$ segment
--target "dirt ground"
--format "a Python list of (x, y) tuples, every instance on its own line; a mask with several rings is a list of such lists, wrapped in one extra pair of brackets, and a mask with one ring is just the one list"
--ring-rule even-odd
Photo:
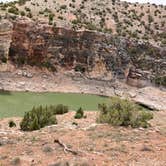
[[(18, 126), (14, 128), (8, 128), (8, 121), (11, 119), (4, 119), (0, 120), (0, 165), (3, 166), (15, 165), (28, 166), (68, 166), (66, 165), (75, 166), (122, 166), (162, 166), (166, 165), (166, 112), (162, 111), (158, 112), (154, 112), (154, 119), (150, 122), (152, 126), (147, 129), (135, 129), (120, 127), (115, 127), (105, 124), (96, 124), (96, 120), (97, 112), (86, 112), (87, 118), (78, 120), (73, 118), (75, 112), (70, 112), (64, 115), (57, 115), (58, 125), (46, 127), (38, 131), (28, 132), (23, 132), (19, 130), (19, 123), (22, 118), (12, 118)], [(55, 140), (58, 140), (63, 143), (69, 148), (77, 152), (77, 154), (74, 154), (69, 151), (65, 152), (63, 147), (56, 143)]]

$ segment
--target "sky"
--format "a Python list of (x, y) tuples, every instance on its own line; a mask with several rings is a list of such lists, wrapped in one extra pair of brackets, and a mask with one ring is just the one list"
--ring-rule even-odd
[[(166, 5), (166, 0), (125, 0), (125, 1), (128, 1), (128, 2), (140, 2), (140, 3), (147, 3), (147, 2), (150, 2), (150, 3), (155, 3), (155, 4), (163, 4), (163, 5)], [(124, 1), (124, 0), (123, 0)]]
[[(166, 5), (166, 0), (124, 0), (122, 1), (134, 2), (147, 3), (148, 2), (157, 4), (161, 4)], [(12, 1), (14, 0), (0, 0), (0, 2)]]

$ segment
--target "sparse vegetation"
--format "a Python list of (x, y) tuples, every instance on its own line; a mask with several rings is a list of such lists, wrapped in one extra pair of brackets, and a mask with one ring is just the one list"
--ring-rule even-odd
[[(117, 2), (116, 0), (108, 1), (102, 1), (105, 3), (94, 3), (90, 0), (87, 4), (84, 0), (78, 5), (75, 0), (71, 0), (68, 4), (60, 1), (53, 1), (55, 5), (50, 5), (49, 1), (45, 0), (41, 6), (41, 2), (27, 2), (31, 0), (19, 0), (18, 2), (0, 3), (0, 9), (7, 12), (12, 13), (16, 15), (26, 16), (30, 18), (37, 19), (40, 17), (45, 19), (51, 25), (55, 23), (56, 24), (62, 23), (64, 26), (64, 22), (69, 25), (75, 30), (78, 30), (84, 28), (89, 30), (93, 30), (101, 32), (112, 33), (112, 30), (121, 36), (144, 40), (149, 42), (152, 38), (159, 45), (165, 45), (166, 41), (164, 39), (160, 40), (159, 38), (155, 39), (155, 35), (159, 32), (163, 32), (163, 29), (161, 25), (165, 20), (165, 8), (161, 5), (149, 4), (148, 6), (135, 3), (131, 3), (125, 2), (122, 6), (122, 2)], [(69, 12), (74, 19), (67, 19), (70, 18), (66, 16)], [(36, 7), (40, 7), (40, 11), (36, 12)], [(158, 22), (157, 23), (154, 30), (154, 21)], [(138, 31), (142, 32), (138, 34), (135, 33)], [(111, 18), (111, 27), (109, 24)], [(55, 14), (56, 19), (53, 18)], [(140, 8), (142, 10), (136, 10)], [(142, 35), (146, 33), (146, 36)], [(149, 9), (152, 8), (152, 10)]]
[(85, 67), (79, 64), (75, 66), (74, 70), (77, 72), (79, 72), (84, 73), (85, 71)]
[(150, 15), (148, 15), (148, 19), (149, 23), (152, 23), (154, 20), (152, 16)]
[(155, 82), (157, 85), (166, 86), (166, 76), (156, 76), (155, 78)]
[(25, 16), (27, 14), (23, 11), (21, 11), (20, 14), (21, 16)]
[(8, 124), (10, 128), (15, 127), (16, 127), (16, 123), (12, 120), (11, 119), (8, 123)]
[(3, 63), (7, 63), (7, 58), (3, 56), (0, 58), (0, 59)]
[(17, 7), (13, 6), (9, 8), (8, 11), (10, 13), (17, 15), (19, 15), (19, 11)]
[(68, 112), (68, 107), (63, 105), (64, 104), (60, 104), (56, 106), (55, 105), (45, 106), (47, 107), (40, 106), (36, 108), (34, 106), (33, 109), (30, 111), (25, 113), (24, 117), (21, 123), (20, 124), (21, 129), (25, 131), (28, 131), (37, 130), (44, 127), (52, 124), (56, 124), (57, 123), (56, 119), (54, 115), (59, 114), (63, 114)]
[(44, 107), (40, 106), (36, 108), (35, 107), (30, 111), (25, 113), (24, 117), (20, 124), (21, 130), (26, 131), (28, 131), (39, 130), (39, 129), (49, 125), (55, 124), (57, 123), (56, 119), (53, 115), (53, 113), (51, 109), (47, 107)]
[(64, 114), (68, 112), (69, 110), (68, 106), (66, 106), (62, 104), (59, 104), (55, 106), (51, 105), (49, 108), (53, 113), (54, 115), (59, 114)]
[[(166, 14), (163, 6), (163, 10), (157, 5), (134, 3), (136, 4), (114, 0), (93, 1), (87, 0), (76, 1), (48, 0), (41, 1), (29, 0), (18, 0), (18, 2), (0, 4), (0, 23), (2, 17), (2, 23), (0, 27), (0, 62), (1, 70), (6, 72), (0, 72), (0, 165), (47, 165), (51, 166), (60, 165), (107, 165), (142, 164), (151, 165), (155, 163), (162, 165), (165, 161), (165, 141), (166, 131), (165, 127), (166, 121), (164, 111), (155, 111), (154, 108), (163, 109), (165, 105), (164, 96), (164, 87), (145, 86), (151, 84), (166, 86), (165, 65), (164, 59), (166, 39), (164, 31)], [(114, 95), (132, 98), (140, 104), (117, 97), (110, 98), (105, 95)], [(82, 94), (45, 92), (50, 91), (80, 92)], [(23, 90), (26, 92), (6, 92), (5, 89)], [(45, 91), (44, 93), (28, 92), (32, 91)], [(83, 93), (92, 93), (101, 95), (89, 95)], [(129, 85), (137, 86), (142, 88), (133, 87)], [(21, 121), (20, 126), (15, 126)], [(13, 117), (11, 120), (5, 117)], [(149, 129), (142, 129), (151, 126)], [(99, 109), (97, 113), (97, 104)], [(68, 110), (77, 110), (71, 112)]]
[(130, 126), (134, 128), (139, 127), (143, 127), (145, 128), (149, 126), (148, 121), (149, 120), (153, 118), (153, 114), (149, 112), (142, 107), (127, 100), (123, 100), (119, 98), (112, 98), (110, 105), (103, 104), (99, 104), (99, 111), (100, 109), (99, 115), (97, 119), (97, 122), (102, 123), (107, 123), (116, 126)]
[(31, 1), (29, 0), (18, 0), (19, 5), (24, 5), (27, 1)]
[(76, 119), (80, 119), (84, 117), (84, 112), (82, 108), (80, 107), (76, 112), (75, 116), (73, 117)]
[(49, 14), (49, 24), (52, 25), (53, 24), (54, 14), (50, 13), (52, 14)]
[(11, 164), (12, 165), (20, 165), (20, 161), (21, 163), (20, 158), (21, 157), (16, 157), (12, 159)]
[[(56, 67), (48, 60), (42, 64), (42, 67), (44, 67), (53, 72), (57, 71), (56, 70)], [(49, 23), (49, 24), (53, 24), (51, 23), (53, 22)], [(54, 23), (54, 25), (55, 25), (55, 24)]]
[(52, 152), (53, 151), (52, 147), (48, 146), (44, 146), (43, 148), (43, 152), (48, 153)]

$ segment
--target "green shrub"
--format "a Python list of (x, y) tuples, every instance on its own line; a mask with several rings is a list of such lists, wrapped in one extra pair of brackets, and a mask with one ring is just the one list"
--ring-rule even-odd
[(26, 131), (30, 131), (37, 130), (44, 127), (49, 125), (56, 124), (56, 119), (53, 115), (53, 112), (47, 107), (44, 108), (42, 106), (35, 108), (35, 107), (30, 111), (25, 113), (24, 117), (20, 124), (21, 130)]
[(8, 124), (10, 128), (15, 127), (16, 127), (16, 123), (12, 120), (11, 119), (8, 123)]
[(99, 104), (98, 109), (99, 107), (100, 112), (98, 118), (97, 117), (97, 122), (102, 123), (107, 123), (116, 126), (130, 126), (134, 128), (139, 127), (143, 127), (145, 128), (149, 126), (148, 122), (147, 121), (153, 118), (153, 114), (149, 112), (142, 107), (134, 103), (127, 100), (123, 100), (119, 98), (112, 98), (111, 103), (109, 106), (105, 104)]
[(27, 12), (31, 12), (31, 9), (27, 7), (25, 7), (25, 9)]
[(76, 112), (75, 116), (73, 117), (76, 119), (80, 119), (84, 117), (84, 112), (82, 108), (80, 107)]
[(148, 19), (149, 23), (152, 23), (154, 20), (152, 16), (150, 15), (148, 15)]
[(56, 68), (51, 62), (47, 61), (45, 63), (44, 61), (42, 65), (44, 66), (42, 67), (45, 67), (49, 70), (53, 72), (57, 71)]
[(25, 16), (25, 12), (23, 11), (21, 11), (20, 14), (21, 16)]
[(65, 10), (67, 7), (66, 5), (61, 5), (60, 8), (61, 9)]
[(63, 20), (64, 18), (62, 16), (58, 16), (58, 19)]
[(159, 85), (166, 86), (166, 76), (156, 76), (155, 79), (155, 84)]
[(112, 34), (112, 29), (110, 27), (109, 29), (105, 28), (103, 31), (104, 33), (108, 33)]
[(8, 11), (10, 13), (17, 15), (19, 15), (19, 11), (17, 7), (13, 6), (9, 8)]
[(31, 12), (28, 12), (27, 15), (27, 17), (32, 18), (33, 16)]
[(85, 71), (85, 67), (79, 64), (75, 66), (74, 70), (77, 72), (79, 72), (84, 73)]
[(31, 1), (29, 0), (18, 0), (18, 2), (20, 6), (23, 5), (28, 1)]
[(54, 14), (50, 13), (49, 16), (49, 23), (51, 26), (54, 18)]
[(24, 117), (20, 124), (21, 130), (26, 131), (30, 131), (37, 130), (44, 127), (52, 124), (56, 124), (57, 123), (56, 119), (54, 115), (67, 113), (68, 111), (68, 107), (63, 105), (64, 104), (60, 104), (58, 105), (52, 105), (44, 107), (41, 106), (36, 108), (35, 107), (30, 111), (25, 113)]
[(1, 60), (3, 63), (7, 63), (7, 58), (3, 56), (1, 59)]
[(85, 22), (85, 28), (89, 30), (97, 30), (96, 24), (95, 26), (92, 22)]
[(75, 24), (76, 25), (81, 23), (81, 20), (79, 19), (74, 19), (76, 20), (72, 20), (72, 24)]
[(69, 111), (68, 106), (64, 106), (63, 104), (60, 104), (56, 106), (52, 106), (52, 104), (49, 108), (51, 112), (52, 111), (54, 115), (59, 114), (64, 114), (68, 112)]

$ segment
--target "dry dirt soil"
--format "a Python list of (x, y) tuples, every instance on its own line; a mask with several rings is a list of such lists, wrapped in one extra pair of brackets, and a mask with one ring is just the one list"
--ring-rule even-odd
[[(19, 125), (21, 118), (12, 118), (18, 126), (14, 128), (8, 128), (8, 123), (11, 119), (4, 119), (0, 120), (0, 165), (5, 166), (15, 165), (28, 166), (94, 166), (142, 166), (162, 166), (166, 165), (166, 112), (162, 111), (154, 112), (154, 118), (151, 122), (151, 127), (147, 129), (135, 129), (120, 127), (115, 127), (105, 124), (96, 124), (96, 120), (97, 112), (86, 112), (87, 119), (74, 120), (74, 112), (70, 112), (64, 115), (57, 115), (58, 124), (53, 126), (46, 127), (38, 131), (28, 132), (20, 132)], [(71, 150), (75, 151), (76, 155), (68, 151), (64, 151), (64, 147), (54, 141), (57, 140), (64, 144)]]

